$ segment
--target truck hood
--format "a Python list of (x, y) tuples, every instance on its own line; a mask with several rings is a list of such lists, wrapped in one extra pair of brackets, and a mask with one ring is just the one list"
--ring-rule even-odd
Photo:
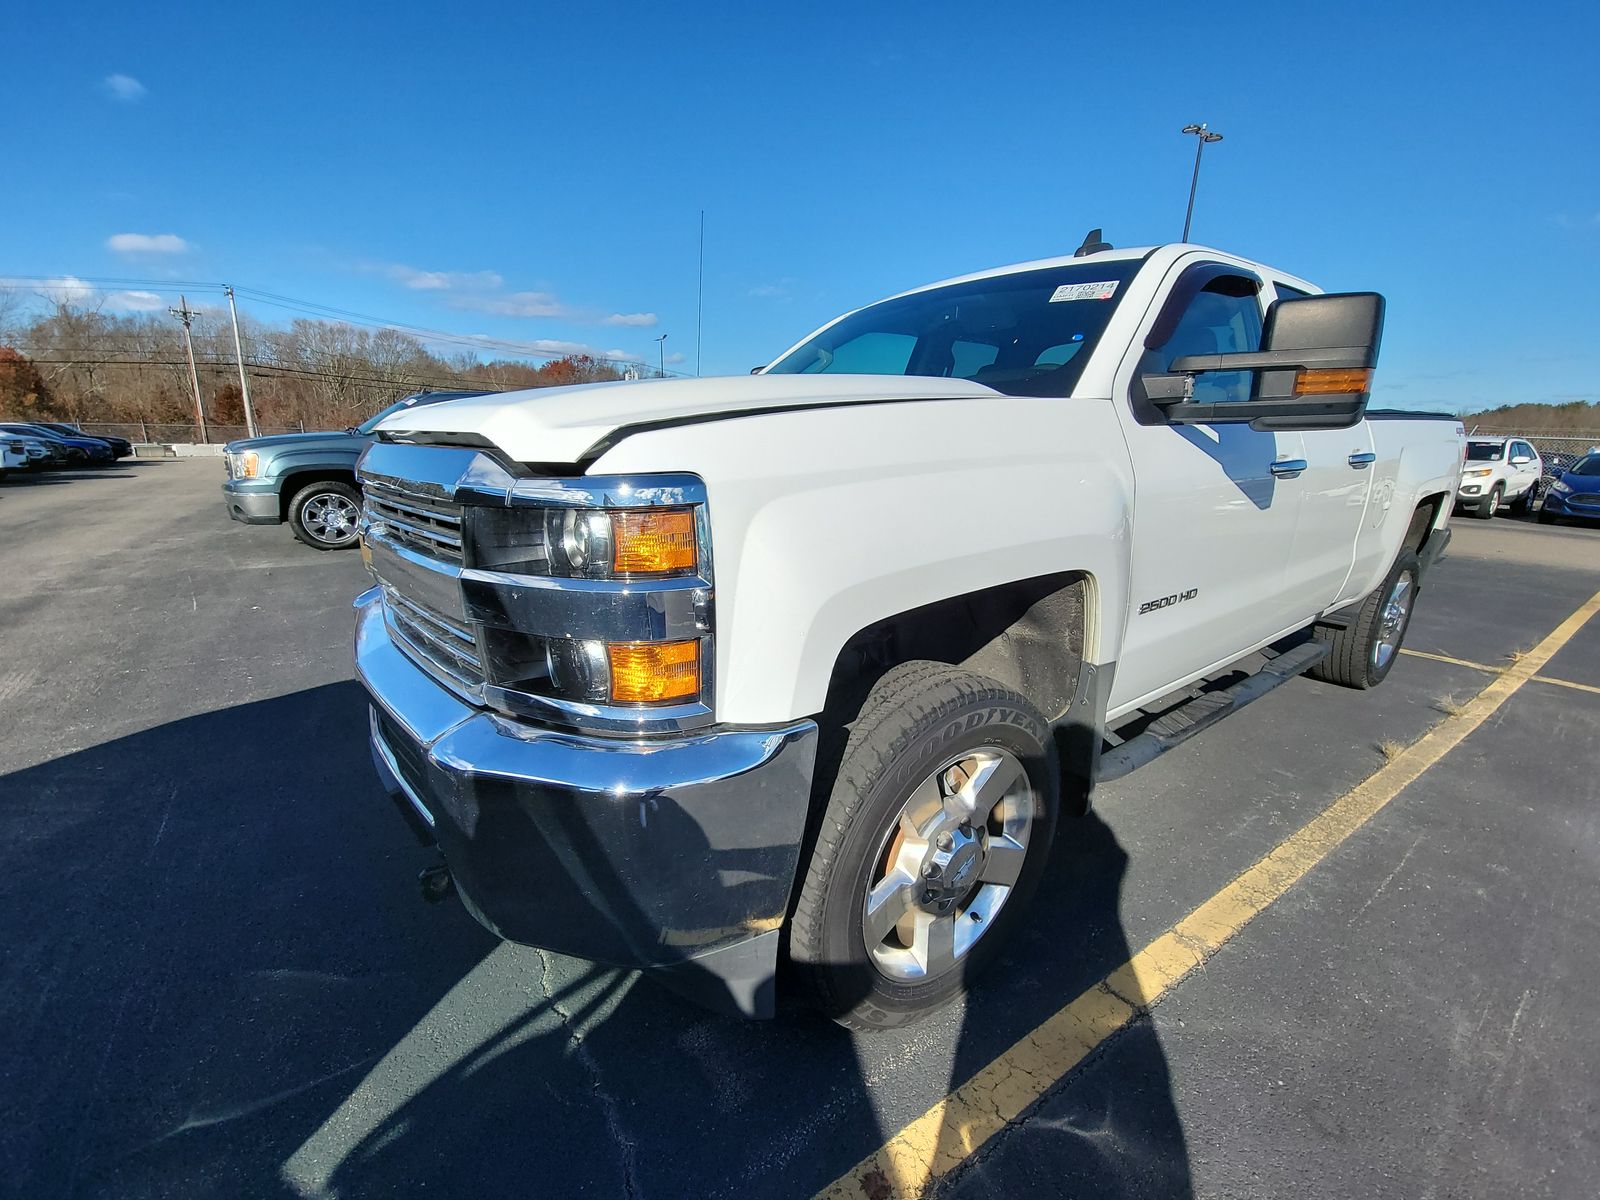
[(290, 448), (299, 449), (312, 449), (320, 446), (337, 447), (348, 452), (357, 451), (366, 444), (366, 438), (360, 435), (353, 435), (343, 431), (322, 431), (264, 436), (230, 442), (224, 447), (230, 454), (250, 450), (259, 451), (277, 451)]
[(416, 407), (393, 415), (376, 426), (381, 433), (461, 433), (482, 436), (517, 462), (573, 464), (595, 457), (609, 440), (630, 427), (700, 421), (776, 410), (888, 402), (997, 398), (1001, 393), (969, 380), (875, 375), (800, 375), (784, 374), (618, 382), (506, 392)]

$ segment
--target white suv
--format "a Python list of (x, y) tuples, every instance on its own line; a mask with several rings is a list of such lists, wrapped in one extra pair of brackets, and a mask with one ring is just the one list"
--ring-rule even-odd
[(1521, 515), (1531, 512), (1538, 497), (1543, 465), (1539, 453), (1524, 439), (1498, 437), (1492, 438), (1468, 437), (1457, 501), (1457, 507), (1482, 519), (1490, 519), (1507, 506)]

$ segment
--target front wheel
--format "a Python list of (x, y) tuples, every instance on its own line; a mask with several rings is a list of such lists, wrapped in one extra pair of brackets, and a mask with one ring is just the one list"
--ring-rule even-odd
[(323, 481), (308, 485), (295, 494), (289, 506), (289, 522), (296, 537), (313, 548), (326, 551), (344, 548), (355, 544), (361, 504), (360, 493), (352, 486), (338, 481)]
[(995, 682), (942, 664), (915, 661), (890, 671), (874, 686), (850, 732), (793, 918), (790, 955), (823, 1012), (854, 1028), (889, 1028), (909, 1024), (953, 1000), (994, 956), (1019, 920), (1043, 870), (1053, 834), (1058, 783), (1049, 723), (1027, 699)]
[(1315, 626), (1315, 636), (1330, 646), (1329, 656), (1307, 672), (1314, 678), (1356, 689), (1374, 688), (1385, 679), (1397, 659), (1410, 621), (1420, 585), (1420, 564), (1414, 552), (1407, 550), (1400, 553), (1384, 583), (1366, 598), (1353, 621), (1346, 627)]
[(1494, 518), (1500, 510), (1503, 500), (1503, 489), (1502, 485), (1496, 485), (1482, 504), (1473, 514), (1480, 519), (1488, 520)]

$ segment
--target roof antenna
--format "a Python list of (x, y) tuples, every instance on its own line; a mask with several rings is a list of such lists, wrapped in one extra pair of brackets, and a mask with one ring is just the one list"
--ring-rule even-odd
[(1075, 252), (1073, 257), (1082, 257), (1113, 249), (1112, 245), (1102, 240), (1103, 231), (1101, 228), (1094, 228), (1086, 235), (1083, 242)]

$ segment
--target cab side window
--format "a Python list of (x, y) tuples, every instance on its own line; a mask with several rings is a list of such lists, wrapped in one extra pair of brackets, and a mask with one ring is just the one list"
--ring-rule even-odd
[[(1211, 281), (1193, 297), (1165, 344), (1158, 349), (1161, 371), (1169, 370), (1172, 362), (1182, 356), (1258, 351), (1261, 345), (1262, 319), (1255, 281), (1233, 276), (1224, 276)], [(1242, 402), (1250, 400), (1253, 380), (1251, 372), (1212, 372), (1195, 377), (1194, 401), (1198, 403)]]

